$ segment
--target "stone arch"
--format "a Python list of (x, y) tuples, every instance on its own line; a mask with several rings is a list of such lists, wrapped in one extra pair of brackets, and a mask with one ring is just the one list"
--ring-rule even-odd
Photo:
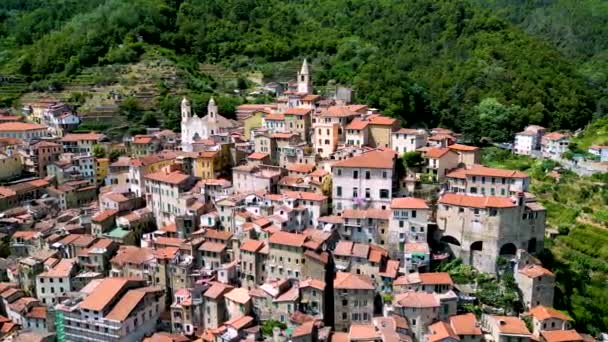
[(448, 235), (446, 235), (441, 237), (440, 241), (445, 243), (454, 245), (459, 246), (461, 246), (461, 244), (455, 237)]
[(197, 131), (192, 137), (192, 141), (197, 141), (201, 139), (199, 134), (198, 133)]
[(532, 238), (528, 241), (528, 245), (527, 250), (529, 253), (535, 253), (537, 248), (536, 249), (537, 242), (536, 238)]
[(483, 241), (474, 241), (470, 246), (470, 260), (469, 264), (472, 265), (476, 265), (478, 260), (479, 262), (482, 257), (483, 243)]
[(511, 243), (505, 243), (500, 249), (499, 255), (516, 255), (517, 251), (517, 248), (515, 244)]

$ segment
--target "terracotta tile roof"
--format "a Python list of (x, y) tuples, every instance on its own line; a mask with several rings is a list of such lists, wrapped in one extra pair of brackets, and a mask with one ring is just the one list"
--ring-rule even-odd
[(19, 238), (25, 241), (31, 240), (39, 236), (40, 234), (39, 232), (35, 231), (16, 231), (13, 235), (12, 237), (15, 238)]
[(517, 206), (511, 199), (506, 197), (484, 196), (474, 196), (452, 193), (446, 193), (439, 198), (439, 203), (448, 205), (452, 205), (466, 207), (481, 208), (479, 209), (488, 208), (508, 208)]
[(152, 141), (156, 139), (154, 136), (142, 135), (137, 135), (133, 137), (133, 144), (148, 144), (152, 143)]
[(447, 139), (449, 140), (456, 141), (456, 140), (452, 135), (448, 134), (435, 134), (431, 136), (430, 135), (429, 140), (434, 141), (438, 141)]
[(429, 285), (442, 285), (446, 284), (449, 285), (453, 285), (453, 282), (448, 272), (430, 272), (428, 273), (420, 273), (419, 276), (422, 284)]
[(112, 310), (107, 314), (105, 318), (109, 320), (124, 321), (137, 306), (144, 298), (146, 294), (145, 292), (136, 290), (129, 290), (114, 306)]
[(368, 244), (356, 243), (353, 246), (352, 252), (352, 256), (358, 257), (361, 258), (367, 258), (370, 253), (370, 247)]
[(306, 108), (289, 108), (283, 113), (286, 115), (294, 115), (303, 116), (308, 114), (312, 112), (312, 109)]
[(460, 144), (453, 144), (447, 147), (450, 149), (462, 152), (467, 152), (478, 151), (479, 149), (479, 147), (466, 145)]
[(339, 161), (334, 163), (333, 167), (366, 168), (371, 168), (392, 169), (394, 165), (395, 161), (395, 154), (390, 151), (383, 151), (375, 150), (351, 158)]
[(531, 265), (528, 265), (518, 271), (519, 273), (524, 275), (530, 278), (534, 278), (542, 276), (555, 276), (552, 272), (545, 268), (539, 265), (533, 265), (535, 264)]
[(294, 327), (291, 337), (301, 337), (310, 335), (314, 332), (315, 322), (313, 321), (309, 321), (305, 322), (300, 325)]
[(528, 330), (524, 321), (517, 317), (509, 316), (488, 316), (494, 323), (496, 328), (501, 334), (512, 335), (522, 335), (529, 336), (530, 334), (529, 330)]
[(443, 340), (449, 338), (456, 340), (461, 340), (458, 336), (453, 330), (450, 325), (444, 322), (440, 321), (433, 324), (429, 325), (428, 330), (429, 328), (430, 333), (428, 337), (428, 342), (435, 342)]
[(572, 318), (565, 314), (551, 307), (547, 307), (540, 305), (533, 308), (529, 311), (529, 314), (538, 320), (557, 319), (565, 321), (572, 321)]
[(325, 117), (341, 117), (356, 116), (360, 115), (363, 111), (367, 110), (367, 105), (350, 105), (348, 106), (331, 106), (326, 109), (321, 111), (318, 115)]
[(509, 170), (494, 168), (487, 167), (480, 165), (474, 165), (469, 168), (460, 168), (453, 171), (448, 174), (447, 177), (458, 178), (464, 178), (467, 176), (481, 176), (492, 177), (515, 178), (528, 178), (529, 176), (525, 173), (515, 170)]
[(366, 128), (370, 122), (367, 120), (365, 120), (357, 118), (358, 119), (354, 119), (350, 124), (349, 123), (346, 127), (347, 130), (361, 130)]
[(90, 140), (97, 141), (101, 140), (106, 137), (105, 136), (105, 135), (97, 133), (72, 133), (65, 135), (61, 140), (61, 141), (66, 142), (74, 142), (86, 140)]
[(251, 323), (254, 321), (253, 317), (249, 316), (238, 316), (229, 320), (224, 323), (227, 326), (229, 326), (237, 330), (237, 331), (242, 329), (246, 327)]
[(289, 198), (300, 199), (308, 201), (312, 201), (319, 202), (327, 200), (329, 198), (326, 196), (321, 194), (309, 192), (291, 191), (286, 191), (282, 194)]
[(323, 169), (316, 169), (316, 170), (310, 173), (309, 176), (314, 177), (322, 177), (329, 174), (329, 172)]
[(402, 307), (414, 308), (424, 308), (439, 307), (440, 303), (439, 299), (434, 293), (418, 292), (407, 292), (395, 295), (393, 302), (395, 304)]
[(344, 332), (332, 332), (330, 336), (330, 338), (329, 342), (350, 342), (349, 335), (348, 333)]
[(369, 218), (381, 220), (388, 220), (391, 215), (391, 210), (385, 210), (373, 208), (367, 209), (345, 209), (342, 214), (342, 217), (350, 219), (365, 219)]
[(167, 332), (156, 332), (151, 336), (143, 339), (143, 342), (188, 342), (192, 340), (182, 335), (176, 334), (171, 334)]
[(231, 239), (233, 237), (233, 233), (226, 231), (214, 229), (206, 229), (206, 230), (203, 236), (206, 238), (210, 239), (214, 239), (227, 241)]
[(80, 308), (93, 311), (102, 311), (122, 290), (129, 282), (129, 280), (124, 278), (106, 278), (80, 303)]
[(313, 171), (315, 167), (314, 165), (309, 164), (291, 163), (293, 164), (288, 164), (286, 168), (288, 171), (292, 171), (296, 172), (305, 173), (307, 174)]
[(295, 286), (293, 286), (286, 291), (282, 293), (273, 300), (273, 302), (278, 302), (297, 301), (299, 298), (299, 288)]
[(271, 114), (266, 114), (265, 119), (265, 120), (278, 121), (284, 121), (285, 119), (284, 115), (280, 113), (273, 113)]
[(114, 219), (114, 218), (118, 212), (117, 210), (111, 209), (108, 209), (98, 212), (91, 217), (92, 222), (96, 222), (100, 223), (105, 221), (109, 219)]
[(142, 248), (134, 246), (122, 245), (118, 250), (115, 256), (110, 261), (119, 265), (124, 265), (128, 263), (135, 264), (143, 264), (152, 261), (155, 257), (152, 249), (148, 248)]
[(179, 247), (173, 247), (169, 246), (171, 247), (156, 248), (158, 249), (153, 250), (154, 256), (158, 259), (169, 260), (173, 260), (177, 255), (179, 251)]
[(337, 243), (335, 248), (334, 251), (334, 255), (339, 256), (349, 256), (349, 258), (352, 254), (352, 250), (354, 243), (351, 241), (342, 240)]
[(342, 224), (344, 223), (344, 219), (340, 216), (334, 215), (330, 215), (328, 216), (323, 216), (318, 219), (320, 222), (324, 222), (336, 224)]
[(381, 125), (390, 126), (394, 125), (397, 121), (396, 119), (389, 117), (381, 115), (373, 115), (371, 116), (370, 117), (370, 124), (377, 125)]
[(269, 239), (269, 243), (273, 244), (277, 244), (290, 246), (295, 247), (302, 247), (307, 238), (305, 235), (286, 232), (284, 231), (280, 231), (273, 234)]
[(158, 172), (145, 175), (146, 180), (150, 180), (177, 185), (181, 184), (190, 179), (190, 176), (180, 171), (176, 171), (169, 173), (162, 171)]
[(430, 158), (437, 159), (442, 157), (447, 154), (447, 153), (452, 152), (449, 148), (429, 148), (424, 154), (425, 158)]
[(4, 123), (0, 123), (0, 132), (6, 132), (23, 131), (38, 130), (42, 130), (47, 129), (47, 127), (41, 125), (29, 123), (19, 122), (2, 122)]
[(477, 336), (482, 335), (482, 332), (478, 325), (477, 319), (473, 313), (466, 313), (468, 314), (454, 315), (449, 317), (449, 321), (452, 328), (457, 335), (473, 335)]
[(391, 209), (429, 209), (429, 207), (425, 200), (420, 198), (410, 197), (403, 197), (401, 198), (393, 198), (391, 204)]
[(167, 232), (177, 232), (177, 225), (174, 223), (170, 223), (172, 224), (165, 225), (159, 228), (159, 230)]
[(360, 290), (375, 290), (372, 279), (367, 276), (358, 274), (349, 273), (341, 272), (337, 272), (334, 281), (334, 289)]
[(208, 288), (204, 295), (206, 297), (214, 299), (217, 299), (227, 291), (229, 291), (233, 289), (233, 287), (229, 285), (220, 283), (219, 282), (215, 282), (212, 286)]
[(351, 324), (350, 328), (348, 333), (350, 341), (357, 341), (364, 340), (362, 341), (376, 340), (380, 338), (380, 335), (376, 331), (374, 325), (370, 324)]
[(76, 259), (61, 259), (55, 266), (47, 271), (42, 273), (38, 275), (39, 277), (50, 278), (65, 278), (69, 277), (74, 269), (76, 263)]
[(240, 249), (241, 251), (245, 251), (249, 252), (254, 253), (258, 252), (264, 246), (264, 242), (262, 241), (252, 239), (248, 239), (241, 244)]
[(41, 319), (45, 319), (46, 321), (47, 315), (47, 308), (44, 306), (35, 306), (30, 309), (30, 310), (26, 315), (27, 318)]
[(316, 279), (309, 278), (305, 280), (304, 280), (299, 283), (299, 287), (302, 288), (306, 288), (310, 287), (314, 288), (318, 290), (325, 291), (326, 285), (324, 281)]
[(556, 330), (552, 331), (541, 331), (542, 336), (546, 342), (565, 342), (584, 341), (584, 338), (575, 330)]
[(399, 260), (388, 260), (387, 262), (385, 271), (380, 273), (380, 276), (388, 278), (395, 279), (397, 276), (399, 270), (400, 264)]
[(321, 96), (320, 95), (308, 94), (310, 95), (306, 95), (300, 99), (303, 101), (315, 101), (321, 98)]
[(251, 153), (247, 158), (249, 159), (256, 160), (261, 160), (266, 158), (270, 155), (266, 153), (257, 152), (253, 152), (255, 153)]
[(225, 294), (225, 298), (229, 300), (240, 304), (244, 304), (250, 301), (252, 299), (251, 298), (247, 289), (245, 288), (236, 288), (231, 291)]
[(556, 140), (560, 140), (566, 138), (568, 138), (568, 135), (557, 132), (553, 132), (543, 135), (543, 139), (548, 140), (552, 140), (552, 141)]
[(199, 248), (199, 250), (202, 251), (210, 252), (219, 253), (223, 252), (227, 247), (225, 244), (208, 241), (205, 241)]

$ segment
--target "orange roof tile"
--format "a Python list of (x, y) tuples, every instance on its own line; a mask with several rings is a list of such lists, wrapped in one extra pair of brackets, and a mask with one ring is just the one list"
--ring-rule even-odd
[(30, 318), (41, 319), (46, 319), (47, 317), (47, 308), (44, 306), (35, 306), (30, 309), (30, 310), (26, 315), (26, 317)]
[(380, 338), (379, 334), (376, 332), (376, 328), (371, 324), (351, 324), (349, 331), (349, 337), (350, 341), (354, 341), (363, 340), (365, 341), (370, 340), (375, 340)]
[(284, 195), (289, 198), (301, 199), (303, 200), (320, 202), (328, 199), (328, 197), (324, 195), (316, 193), (309, 192), (291, 191), (284, 191)]
[(448, 148), (454, 150), (462, 152), (467, 152), (478, 151), (479, 149), (479, 147), (466, 145), (460, 144), (453, 144), (449, 146), (448, 147)]
[(584, 341), (584, 338), (575, 330), (555, 330), (553, 331), (541, 331), (541, 334), (544, 338), (546, 342), (567, 342)]
[(72, 133), (65, 135), (61, 140), (61, 141), (66, 142), (74, 142), (86, 140), (92, 140), (97, 141), (101, 140), (106, 137), (105, 136), (105, 135), (97, 133)]
[(278, 121), (284, 121), (285, 119), (283, 114), (279, 113), (272, 113), (270, 114), (266, 114), (265, 119), (265, 120)]
[(231, 291), (225, 294), (225, 298), (232, 301), (240, 304), (244, 304), (250, 301), (252, 299), (249, 295), (249, 291), (245, 288), (236, 288)]
[(450, 325), (444, 322), (440, 321), (432, 324), (428, 328), (430, 332), (428, 338), (428, 342), (435, 342), (443, 340), (447, 338), (451, 338), (455, 340), (461, 340), (458, 336), (453, 330)]
[(253, 317), (249, 316), (237, 316), (225, 322), (224, 324), (228, 326), (232, 327), (237, 330), (240, 330), (246, 327), (254, 320)]
[(557, 132), (552, 132), (544, 135), (543, 134), (543, 139), (550, 140), (560, 140), (566, 138), (568, 138), (568, 135)]
[(261, 160), (266, 158), (270, 155), (266, 153), (257, 152), (253, 152), (255, 153), (251, 153), (247, 158), (249, 159), (256, 160)]
[(429, 148), (424, 154), (425, 158), (430, 158), (437, 159), (442, 157), (448, 153), (454, 151), (452, 151), (448, 148)]
[(145, 297), (146, 293), (142, 291), (134, 290), (129, 290), (114, 306), (112, 310), (107, 314), (105, 318), (109, 320), (122, 321), (126, 319), (129, 315)]
[(47, 129), (47, 127), (41, 125), (29, 123), (19, 122), (3, 122), (5, 123), (0, 123), (0, 132), (9, 132), (22, 131), (39, 130), (43, 130)]
[(551, 307), (548, 307), (540, 305), (533, 308), (529, 311), (529, 314), (538, 320), (557, 319), (565, 321), (571, 321), (572, 319), (567, 315)]
[(157, 182), (167, 183), (175, 185), (181, 184), (190, 179), (190, 176), (180, 171), (176, 171), (169, 173), (162, 171), (145, 175), (146, 180), (159, 181)]
[(394, 298), (393, 302), (398, 305), (403, 307), (414, 308), (423, 308), (438, 307), (440, 306), (440, 302), (438, 298), (434, 293), (418, 292), (404, 292), (406, 293), (397, 294)]
[(210, 239), (224, 240), (225, 241), (229, 240), (233, 237), (233, 233), (226, 231), (214, 229), (206, 229), (205, 234), (204, 232), (204, 237)]
[(334, 163), (333, 167), (366, 168), (371, 168), (392, 169), (394, 165), (395, 161), (395, 154), (390, 151), (383, 151), (375, 150), (351, 158), (339, 161)]
[(397, 121), (396, 119), (389, 117), (381, 115), (374, 115), (370, 117), (370, 124), (377, 125), (381, 125), (390, 126), (394, 125)]
[(527, 174), (520, 171), (514, 170), (510, 170), (494, 168), (487, 167), (480, 165), (474, 165), (469, 168), (460, 168), (453, 171), (446, 176), (448, 177), (461, 178), (465, 178), (465, 176), (481, 176), (492, 177), (515, 178), (528, 178)]
[(347, 130), (361, 130), (366, 128), (370, 122), (367, 120), (365, 120), (357, 118), (358, 119), (354, 119), (350, 124), (349, 123), (346, 127)]
[(429, 209), (429, 207), (425, 200), (420, 198), (410, 197), (403, 197), (401, 198), (393, 198), (391, 204), (391, 209)]
[(308, 164), (307, 164), (294, 163), (287, 165), (286, 169), (290, 171), (298, 172), (303, 173), (307, 173), (307, 174), (313, 171), (315, 167), (314, 165)]
[(460, 194), (450, 193), (446, 193), (439, 198), (439, 203), (449, 205), (478, 208), (508, 208), (517, 206), (511, 199), (506, 197), (484, 196), (473, 196)]
[(199, 250), (209, 252), (220, 253), (226, 249), (227, 247), (225, 244), (208, 241), (205, 241), (199, 248)]
[(303, 116), (308, 114), (313, 111), (311, 110), (313, 109), (305, 108), (289, 108), (283, 113), (286, 115), (294, 115)]
[(453, 282), (448, 272), (430, 272), (428, 273), (420, 273), (419, 276), (422, 284), (431, 285), (442, 285), (444, 284), (453, 285)]
[(205, 291), (204, 296), (209, 298), (216, 299), (227, 291), (234, 289), (231, 285), (223, 284), (218, 282), (214, 282), (212, 286), (208, 288), (206, 292)]
[(473, 313), (466, 313), (468, 314), (455, 315), (449, 317), (449, 321), (452, 328), (457, 335), (481, 335), (482, 332), (478, 325), (477, 319)]
[(277, 244), (290, 246), (295, 247), (302, 247), (307, 237), (302, 234), (291, 233), (283, 231), (278, 231), (270, 236), (269, 243), (273, 244)]
[(319, 290), (324, 291), (326, 287), (326, 283), (324, 281), (316, 279), (309, 278), (305, 280), (304, 280), (299, 283), (299, 287), (302, 288), (306, 288), (311, 287)]
[(249, 252), (254, 253), (258, 252), (264, 245), (264, 242), (262, 241), (252, 239), (248, 239), (241, 244), (240, 249), (241, 251), (245, 251)]
[(526, 326), (525, 322), (518, 317), (508, 316), (489, 316), (494, 323), (497, 329), (501, 334), (512, 335), (524, 335), (528, 336), (530, 333)]
[(519, 273), (524, 275), (530, 278), (534, 278), (542, 276), (555, 276), (552, 272), (545, 268), (539, 265), (533, 265), (535, 264), (531, 265), (528, 265), (518, 271)]
[(92, 216), (91, 219), (94, 222), (103, 222), (109, 219), (114, 219), (114, 217), (118, 212), (117, 210), (111, 209), (108, 209), (101, 211)]
[(124, 278), (105, 278), (80, 304), (80, 308), (93, 311), (102, 311), (128, 283), (130, 281)]
[(387, 220), (390, 218), (391, 212), (390, 210), (385, 210), (374, 208), (367, 209), (345, 209), (342, 214), (342, 217), (350, 219), (366, 219), (368, 218), (382, 220)]
[(315, 326), (315, 322), (313, 321), (308, 321), (306, 322), (305, 322), (300, 325), (294, 327), (291, 337), (298, 337), (307, 336), (312, 334)]
[(364, 275), (349, 273), (341, 272), (337, 272), (334, 281), (334, 288), (337, 289), (362, 290), (375, 290), (372, 279), (369, 277)]

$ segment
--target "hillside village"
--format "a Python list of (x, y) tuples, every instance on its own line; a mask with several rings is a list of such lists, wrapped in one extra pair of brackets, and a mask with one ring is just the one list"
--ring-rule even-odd
[[(39, 341), (250, 341), (297, 342), (421, 341), (430, 342), (479, 341), (542, 341), (547, 342), (592, 341), (596, 338), (575, 330), (570, 316), (554, 308), (555, 274), (535, 256), (545, 248), (547, 211), (531, 191), (531, 177), (522, 171), (483, 167), (480, 147), (464, 144), (459, 133), (443, 128), (423, 129), (401, 127), (400, 121), (364, 104), (350, 103), (349, 96), (322, 97), (313, 90), (311, 69), (305, 59), (295, 79), (271, 103), (239, 105), (236, 121), (223, 116), (212, 97), (204, 117), (195, 112), (188, 97), (181, 101), (181, 132), (149, 127), (147, 133), (114, 141), (100, 132), (74, 133), (80, 122), (77, 111), (55, 100), (24, 104), (23, 114), (4, 112), (0, 117), (0, 182), (0, 231), (7, 254), (0, 264), (0, 335), (7, 340), (29, 339)], [(514, 136), (513, 153), (560, 160), (569, 147), (570, 134), (530, 126)], [(457, 260), (504, 292), (512, 291), (516, 297), (507, 305), (479, 302), (476, 279), (456, 279), (438, 267)], [(591, 146), (588, 152), (599, 166), (608, 163), (608, 146)]]

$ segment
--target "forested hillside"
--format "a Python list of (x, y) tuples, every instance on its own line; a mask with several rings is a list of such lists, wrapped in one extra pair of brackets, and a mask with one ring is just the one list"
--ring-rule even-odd
[[(0, 73), (23, 75), (29, 80), (56, 79), (62, 82), (75, 76), (88, 66), (136, 62), (143, 53), (152, 49), (161, 51), (172, 59), (191, 65), (196, 62), (219, 63), (237, 70), (255, 69), (271, 74), (276, 62), (309, 57), (312, 61), (316, 83), (321, 86), (330, 80), (354, 86), (359, 100), (381, 108), (388, 114), (401, 117), (409, 124), (443, 125), (466, 131), (471, 137), (484, 136), (480, 123), (502, 127), (501, 136), (489, 136), (498, 140), (529, 123), (544, 124), (554, 129), (582, 127), (595, 115), (603, 115), (602, 90), (589, 84), (589, 78), (581, 74), (578, 57), (565, 53), (559, 44), (541, 39), (518, 28), (506, 17), (471, 1), (445, 0), (328, 0), (324, 1), (186, 0), (98, 0), (88, 1), (64, 0), (8, 0), (0, 2)], [(193, 87), (193, 91), (209, 91)]]

